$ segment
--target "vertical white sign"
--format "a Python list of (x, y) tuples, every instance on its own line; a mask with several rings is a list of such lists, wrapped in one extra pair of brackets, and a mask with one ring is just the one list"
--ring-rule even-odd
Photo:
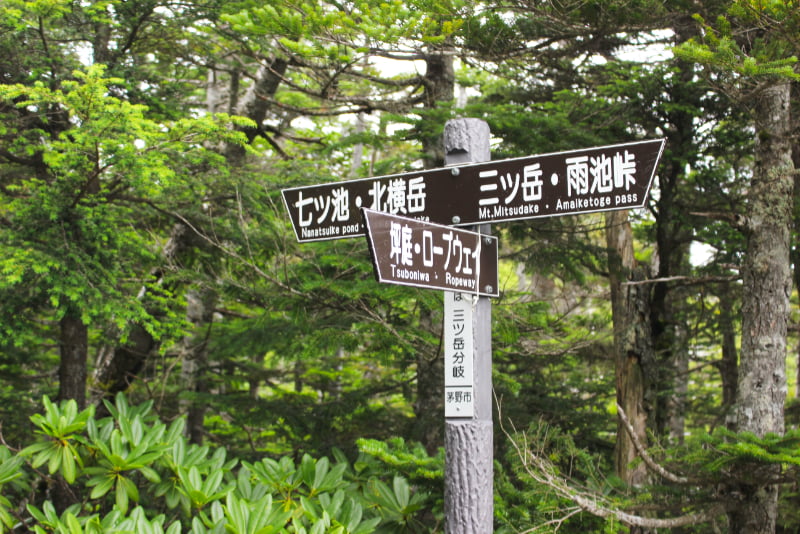
[(445, 374), (444, 388), (445, 400), (445, 418), (472, 418), (474, 414), (473, 331), (473, 296), (466, 293), (444, 291), (444, 329), (443, 338), (444, 342)]

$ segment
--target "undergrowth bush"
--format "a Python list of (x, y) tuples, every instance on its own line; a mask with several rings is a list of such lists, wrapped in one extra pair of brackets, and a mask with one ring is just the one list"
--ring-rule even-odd
[(190, 533), (267, 534), (272, 533), (345, 534), (431, 532), (441, 523), (440, 506), (417, 485), (365, 451), (351, 464), (340, 451), (335, 451), (332, 458), (267, 458), (251, 463), (228, 457), (225, 449), (190, 444), (184, 436), (184, 418), (165, 424), (153, 413), (151, 401), (132, 407), (121, 393), (112, 402), (105, 402), (110, 416), (96, 419), (94, 407), (79, 411), (74, 400), (57, 404), (44, 397), (43, 412), (32, 417), (38, 438), (19, 452), (0, 445), (0, 532), (23, 532), (76, 534), (103, 533), (169, 534)]

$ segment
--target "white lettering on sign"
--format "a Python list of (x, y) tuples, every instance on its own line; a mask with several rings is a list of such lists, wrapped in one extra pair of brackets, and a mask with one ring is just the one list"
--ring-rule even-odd
[(458, 288), (462, 288), (475, 289), (476, 281), (474, 278), (457, 277), (452, 275), (450, 272), (446, 272), (445, 275), (446, 283), (454, 287)]
[[(569, 200), (564, 200), (558, 199), (556, 203), (556, 211), (581, 211), (604, 208), (611, 205), (611, 196), (603, 196), (601, 197), (581, 197)], [(634, 193), (633, 198), (637, 197)]]
[(515, 206), (495, 206), (492, 208), (483, 207), (479, 208), (479, 217), (482, 219), (516, 217), (524, 217), (538, 214), (540, 209), (538, 204), (523, 204)]
[(409, 179), (408, 192), (406, 197), (408, 214), (420, 213), (425, 211), (425, 201), (426, 197), (425, 192), (425, 185), (423, 176)]
[(497, 238), (471, 231), (458, 229), (447, 226), (422, 222), (410, 217), (389, 214), (362, 207), (376, 277), (379, 282), (407, 285), (450, 291), (462, 291), (480, 295), (499, 296), (497, 266)]
[(407, 225), (402, 225), (396, 222), (392, 222), (390, 228), (390, 260), (393, 260), (404, 265), (413, 265), (412, 246), (412, 229)]
[(591, 157), (584, 155), (566, 159), (567, 196), (570, 197), (591, 194), (606, 194), (621, 190), (629, 191), (631, 187), (636, 185), (635, 173), (636, 169), (635, 155), (626, 150), (622, 152), (616, 152), (610, 158), (606, 153)]
[(398, 268), (395, 264), (391, 264), (392, 276), (397, 279), (421, 282), (430, 282), (430, 274), (426, 272), (422, 272), (418, 270), (414, 270), (403, 268)]
[(434, 244), (434, 233), (430, 230), (423, 230), (422, 235), (422, 247), (423, 265), (426, 267), (433, 267), (435, 256), (440, 256), (444, 255), (444, 251), (443, 247)]
[[(365, 204), (370, 208), (388, 213), (410, 215), (424, 213), (426, 206), (426, 196), (424, 176), (411, 178), (400, 177), (384, 183), (377, 180), (373, 181), (367, 194), (367, 200), (357, 196), (351, 198), (351, 192), (344, 186), (306, 197), (303, 190), (298, 191), (298, 199), (291, 205), (297, 210), (300, 233), (303, 238), (327, 237), (338, 234), (321, 232), (317, 227), (349, 221), (351, 216), (351, 207), (359, 208)], [(304, 228), (316, 227), (314, 231), (303, 232)]]
[(445, 366), (445, 417), (473, 417), (474, 413), (473, 392), (474, 385), (473, 362), (474, 357), (473, 350), (473, 299), (471, 295), (458, 292), (445, 292), (443, 335)]
[[(635, 154), (628, 150), (619, 150), (592, 155), (580, 155), (564, 158), (562, 170), (552, 169), (548, 171), (549, 181), (543, 180), (544, 171), (540, 162), (534, 162), (512, 171), (501, 171), (497, 169), (486, 169), (478, 172), (480, 197), (478, 201), (478, 219), (485, 220), (534, 217), (547, 212), (564, 212), (585, 210), (598, 210), (638, 202), (638, 195), (629, 191), (636, 186), (636, 163)], [(548, 195), (550, 187), (557, 188), (562, 192)], [(546, 207), (542, 201), (547, 198), (551, 198)], [(562, 191), (566, 185), (566, 198)]]
[(479, 207), (500, 205), (501, 201), (505, 205), (516, 202), (520, 199), (525, 202), (534, 202), (542, 199), (542, 171), (539, 163), (523, 166), (522, 174), (508, 172), (501, 175), (496, 168), (479, 172), (478, 176), (481, 181), (479, 188), (482, 194), (489, 193), (478, 200)]
[[(438, 236), (446, 244), (447, 248), (435, 242), (437, 235), (432, 230), (422, 230), (415, 233), (413, 228), (407, 224), (391, 221), (389, 233), (390, 239), (389, 260), (394, 265), (415, 266), (415, 259), (421, 259), (422, 266), (429, 267), (435, 267), (437, 257), (443, 257), (444, 261), (443, 269), (448, 269), (452, 267), (457, 274), (474, 275), (473, 266), (478, 259), (480, 251), (463, 242), (460, 234), (451, 229)], [(471, 288), (476, 286), (473, 279)]]
[(367, 207), (375, 210), (393, 214), (411, 215), (424, 212), (426, 205), (426, 198), (424, 177), (420, 176), (415, 178), (400, 177), (390, 180), (386, 186), (379, 181), (374, 181), (369, 192), (370, 202)]

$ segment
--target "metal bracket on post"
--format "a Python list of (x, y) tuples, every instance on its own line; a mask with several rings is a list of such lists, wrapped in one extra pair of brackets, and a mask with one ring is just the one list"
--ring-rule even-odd
[[(445, 425), (445, 533), (450, 534), (488, 534), (493, 532), (493, 444), (492, 401), (491, 304), (489, 297), (474, 297), (469, 295), (471, 305), (472, 341), (472, 417), (446, 417)], [(490, 131), (487, 123), (479, 119), (456, 119), (447, 122), (444, 131), (445, 165), (454, 165), (490, 161)], [(489, 225), (481, 225), (478, 231), (489, 234)]]

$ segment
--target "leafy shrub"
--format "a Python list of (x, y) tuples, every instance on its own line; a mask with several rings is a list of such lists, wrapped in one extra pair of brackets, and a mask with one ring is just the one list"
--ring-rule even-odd
[(333, 460), (305, 455), (297, 461), (289, 457), (267, 458), (251, 463), (228, 458), (225, 449), (187, 443), (183, 418), (165, 424), (152, 412), (152, 402), (130, 407), (124, 395), (118, 394), (114, 403), (105, 402), (110, 416), (97, 420), (93, 406), (79, 412), (74, 400), (57, 404), (44, 397), (44, 412), (31, 418), (39, 438), (17, 453), (0, 446), (0, 532), (15, 531), (51, 532), (69, 534), (128, 532), (151, 534), (203, 533), (264, 534), (283, 532), (302, 534), (349, 534), (419, 532), (424, 528), (416, 516), (428, 507), (427, 496), (397, 473), (388, 484), (379, 478), (388, 471), (365, 453), (352, 465), (338, 450)]

